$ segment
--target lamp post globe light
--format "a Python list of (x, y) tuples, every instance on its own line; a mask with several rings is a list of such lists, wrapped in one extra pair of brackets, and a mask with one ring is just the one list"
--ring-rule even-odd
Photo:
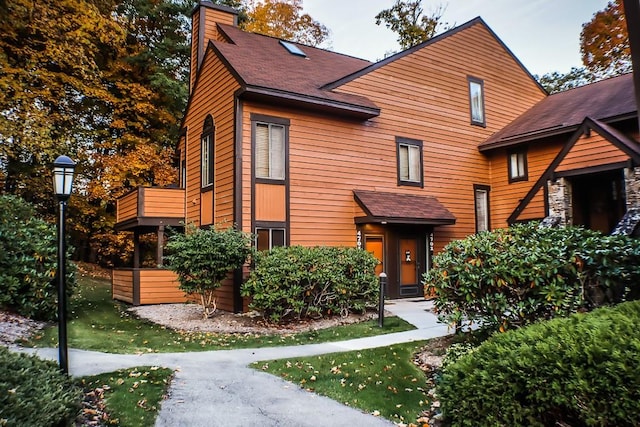
[(75, 168), (76, 164), (67, 156), (62, 155), (57, 157), (53, 165), (53, 175), (54, 193), (59, 203), (58, 240), (58, 265), (57, 269), (58, 275), (58, 310), (59, 344), (59, 362), (61, 370), (68, 375), (67, 329), (66, 275), (65, 215), (67, 201), (71, 194)]

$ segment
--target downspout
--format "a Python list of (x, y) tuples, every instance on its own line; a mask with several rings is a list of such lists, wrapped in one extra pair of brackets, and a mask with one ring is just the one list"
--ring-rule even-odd
[[(240, 88), (234, 95), (234, 161), (233, 170), (234, 180), (233, 193), (234, 191), (233, 212), (234, 223), (238, 230), (243, 230), (243, 224), (242, 217), (243, 213), (242, 204), (242, 196), (243, 192), (242, 185), (242, 151), (243, 147), (242, 140), (243, 109), (242, 102), (239, 98), (242, 91)], [(233, 298), (234, 312), (239, 313), (244, 310), (243, 299), (240, 294), (241, 287), (243, 282), (243, 266), (233, 272)]]
[(634, 83), (636, 106), (636, 111), (638, 118), (638, 128), (640, 131), (640, 46), (640, 0), (623, 0), (624, 9), (631, 53), (633, 78)]

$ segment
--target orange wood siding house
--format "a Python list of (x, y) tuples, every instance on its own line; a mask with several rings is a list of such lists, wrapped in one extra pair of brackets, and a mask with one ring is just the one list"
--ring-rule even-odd
[[(635, 110), (622, 100), (617, 111), (581, 111), (567, 118), (574, 95), (548, 95), (480, 17), (421, 44), (376, 63), (238, 30), (235, 10), (202, 0), (193, 12), (190, 94), (179, 145), (185, 221), (203, 227), (226, 223), (255, 235), (258, 250), (280, 245), (329, 245), (356, 246), (372, 252), (381, 262), (377, 270), (387, 272), (390, 298), (422, 296), (421, 275), (430, 267), (432, 255), (452, 240), (517, 221), (557, 217), (555, 181), (573, 176), (576, 170), (599, 173), (624, 165), (627, 176), (634, 175), (637, 130), (628, 119)], [(219, 292), (219, 307), (239, 312), (245, 305), (239, 294), (243, 272), (237, 272)], [(578, 141), (589, 128), (594, 141)], [(589, 105), (587, 94), (579, 101)]]

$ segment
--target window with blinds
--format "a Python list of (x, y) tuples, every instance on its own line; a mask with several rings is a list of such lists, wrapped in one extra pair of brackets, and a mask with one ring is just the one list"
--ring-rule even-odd
[(513, 151), (508, 153), (508, 170), (509, 182), (524, 181), (528, 179), (527, 154), (525, 150), (520, 150), (518, 151)]
[(213, 185), (214, 179), (214, 141), (215, 127), (212, 115), (208, 115), (204, 121), (201, 139), (201, 187), (209, 187)]
[(265, 123), (256, 123), (255, 128), (255, 174), (256, 178), (283, 180), (285, 179), (285, 126), (277, 124)]
[(475, 201), (476, 230), (476, 232), (486, 231), (490, 229), (489, 216), (489, 187), (486, 186), (474, 185)]
[(213, 142), (212, 134), (202, 135), (201, 142), (201, 187), (207, 187), (213, 184), (213, 147), (212, 140)]
[(486, 126), (484, 100), (483, 80), (470, 77), (468, 78), (469, 88), (470, 111), (471, 119), (471, 123), (475, 125)]
[(397, 148), (398, 185), (415, 185), (422, 186), (423, 181), (422, 164), (422, 141), (414, 140), (406, 138), (396, 138)]

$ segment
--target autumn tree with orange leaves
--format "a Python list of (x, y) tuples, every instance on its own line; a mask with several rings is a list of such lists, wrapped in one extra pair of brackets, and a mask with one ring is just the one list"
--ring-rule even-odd
[(252, 0), (247, 2), (247, 21), (241, 24), (241, 28), (246, 31), (257, 33), (312, 46), (318, 46), (329, 39), (330, 32), (324, 25), (312, 18), (309, 14), (303, 13), (303, 0), (266, 0), (258, 1)]
[(627, 27), (622, 0), (610, 1), (604, 10), (596, 12), (591, 21), (584, 24), (581, 34), (581, 52), (583, 64), (593, 73), (603, 77), (625, 73), (631, 71), (631, 55)]

